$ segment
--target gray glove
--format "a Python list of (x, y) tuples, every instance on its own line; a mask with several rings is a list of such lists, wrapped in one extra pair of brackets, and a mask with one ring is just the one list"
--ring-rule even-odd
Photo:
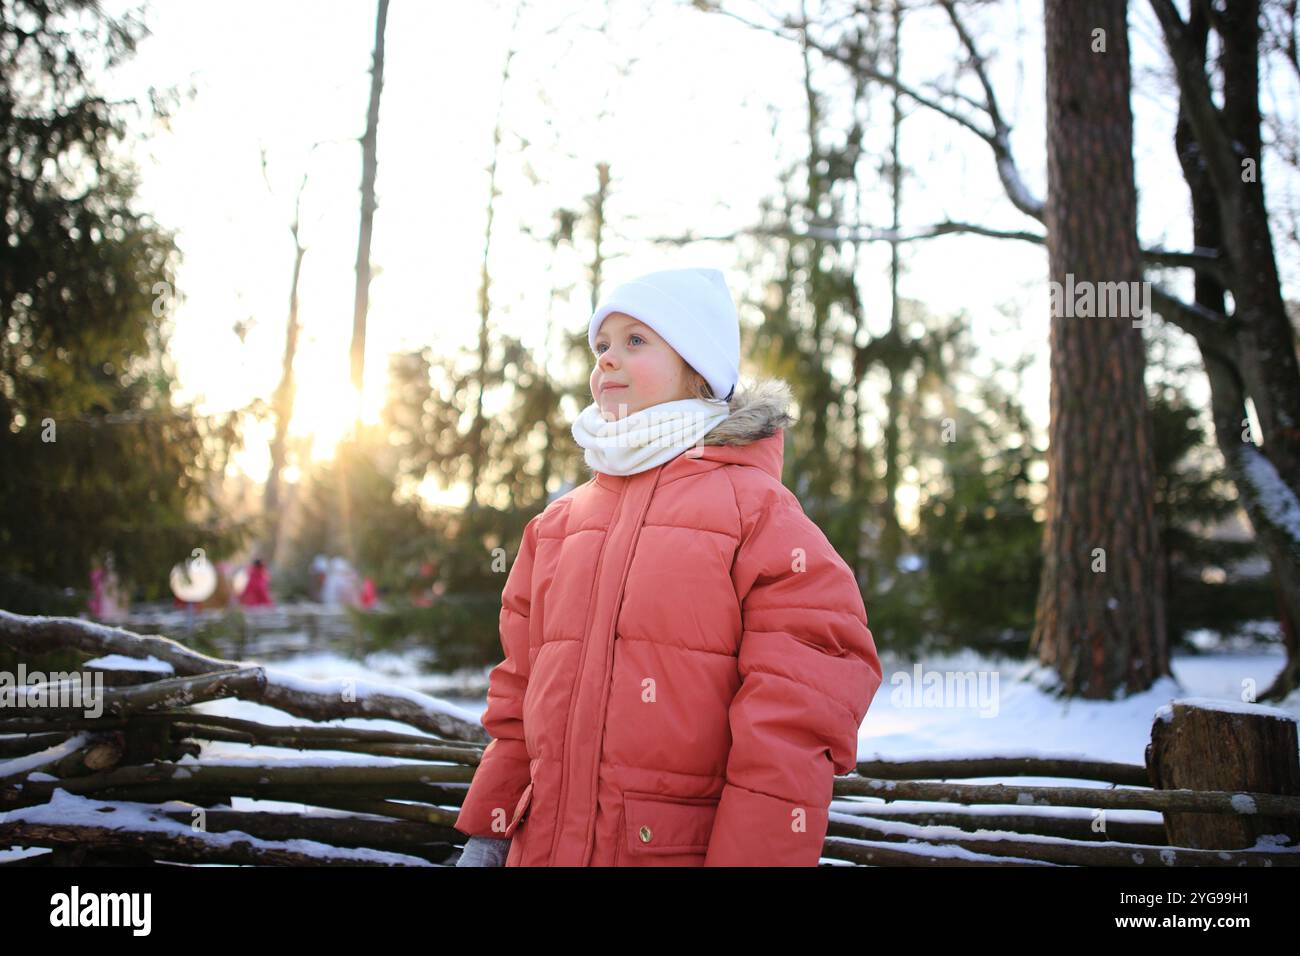
[(511, 843), (511, 838), (502, 839), (477, 836), (471, 836), (455, 865), (458, 867), (465, 866), (491, 867), (504, 866)]

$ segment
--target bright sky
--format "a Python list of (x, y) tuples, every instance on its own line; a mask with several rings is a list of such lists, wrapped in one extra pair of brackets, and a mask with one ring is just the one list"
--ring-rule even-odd
[[(280, 377), (293, 249), (288, 229), (297, 182), (311, 173), (303, 204), (304, 259), (294, 432), (316, 434), (316, 456), (327, 456), (346, 424), (361, 160), (376, 3), (356, 0), (236, 0), (213, 6), (166, 0), (145, 11), (153, 34), (108, 89), (119, 95), (140, 94), (150, 86), (193, 85), (197, 95), (140, 150), (144, 203), (164, 225), (177, 230), (184, 255), (171, 344), (184, 392), (208, 412), (270, 397)], [(777, 197), (779, 172), (806, 154), (807, 121), (799, 47), (730, 19), (669, 2), (555, 0), (523, 9), (506, 96), (491, 265), (496, 322), (541, 352), (548, 311), (558, 328), (585, 329), (590, 307), (584, 272), (589, 243), (552, 261), (546, 242), (555, 208), (579, 208), (596, 186), (596, 163), (609, 162), (616, 181), (610, 207), (608, 286), (649, 269), (711, 264), (727, 272), (735, 298), (757, 299), (759, 284), (742, 273), (734, 244), (656, 248), (640, 239), (657, 234), (729, 232), (756, 223), (760, 201)], [(477, 304), (493, 128), (515, 8), (511, 3), (444, 5), (396, 1), (390, 5), (381, 117), (364, 406), (372, 419), (382, 401), (389, 352), (427, 346), (444, 355), (476, 342)], [(1037, 426), (1046, 430), (1048, 400), (1046, 255), (1042, 249), (1008, 241), (955, 237), (911, 245), (901, 289), (942, 315), (966, 309), (977, 342), (1003, 359), (1026, 351), (1036, 356), (1022, 395)], [(904, 155), (916, 173), (904, 186), (907, 222), (920, 225), (948, 217), (1014, 230), (1035, 227), (1006, 201), (983, 142), (918, 108), (904, 126)], [(1045, 192), (1041, 9), (1029, 0), (1003, 4), (970, 21), (984, 51), (995, 54), (993, 75), (1026, 181), (1039, 196)], [(1171, 138), (1175, 101), (1157, 78), (1141, 77), (1135, 101), (1142, 241), (1186, 248), (1190, 233)], [(920, 83), (951, 72), (952, 29), (927, 12), (904, 26), (904, 75)], [(859, 276), (875, 333), (888, 324), (888, 247), (865, 248)], [(1167, 68), (1148, 42), (1157, 32), (1146, 3), (1134, 3), (1130, 15), (1138, 70)], [(881, 98), (871, 118), (863, 179), (888, 144), (888, 104)], [(834, 129), (843, 129), (844, 71), (822, 66), (817, 81), (841, 101), (831, 104)], [(238, 465), (260, 481), (270, 461), (257, 440)], [(863, 219), (887, 224), (887, 195), (863, 195)], [(268, 151), (273, 197), (262, 180), (258, 150)], [(729, 3), (727, 8), (769, 22), (753, 4)], [(553, 367), (553, 374), (585, 378), (588, 370)], [(756, 322), (757, 308), (741, 304), (742, 322)], [(251, 324), (243, 344), (232, 329), (239, 320)], [(434, 496), (463, 504), (465, 492)]]

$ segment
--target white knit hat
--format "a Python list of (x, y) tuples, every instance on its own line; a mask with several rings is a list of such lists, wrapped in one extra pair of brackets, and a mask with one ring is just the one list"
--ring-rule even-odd
[(610, 313), (619, 312), (631, 316), (652, 328), (693, 368), (707, 381), (715, 397), (730, 400), (739, 376), (739, 321), (737, 312), (721, 271), (710, 268), (690, 268), (653, 272), (631, 280), (613, 290), (593, 313), (589, 328), (589, 344), (594, 353), (597, 330)]

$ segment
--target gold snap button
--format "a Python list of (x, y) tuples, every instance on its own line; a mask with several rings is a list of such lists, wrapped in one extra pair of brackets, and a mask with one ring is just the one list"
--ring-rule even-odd
[(647, 825), (642, 825), (639, 830), (639, 836), (642, 842), (647, 843), (651, 841), (651, 830)]

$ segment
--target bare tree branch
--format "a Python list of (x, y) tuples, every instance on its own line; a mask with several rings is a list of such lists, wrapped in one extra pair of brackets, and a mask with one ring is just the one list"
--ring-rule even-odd
[(1040, 234), (1024, 231), (1000, 230), (973, 223), (946, 221), (909, 231), (863, 226), (844, 225), (826, 221), (814, 221), (805, 223), (792, 223), (788, 226), (761, 225), (737, 230), (733, 232), (708, 234), (688, 233), (671, 236), (665, 235), (645, 237), (642, 241), (672, 245), (685, 245), (698, 242), (731, 242), (741, 237), (763, 236), (796, 240), (811, 239), (834, 242), (910, 242), (949, 234), (968, 233), (994, 238), (1018, 240), (1042, 245), (1046, 238)]
[[(1223, 197), (1239, 196), (1242, 184), (1240, 162), (1231, 145), (1221, 116), (1212, 99), (1202, 62), (1187, 33), (1187, 27), (1171, 0), (1149, 0), (1163, 31), (1167, 48), (1170, 52), (1183, 102), (1215, 190)], [(1231, 200), (1220, 205), (1231, 215), (1240, 204)]]
[[(480, 725), (464, 718), (439, 699), (400, 688), (351, 679), (300, 680), (271, 669), (258, 669), (262, 676), (254, 681), (242, 676), (231, 694), (313, 720), (327, 720), (345, 717), (397, 720), (452, 740), (480, 743), (490, 739)], [(9, 647), (20, 654), (43, 655), (66, 649), (100, 655), (114, 653), (140, 658), (152, 656), (171, 665), (177, 676), (194, 678), (220, 671), (222, 680), (231, 681), (230, 673), (242, 667), (241, 663), (209, 657), (164, 636), (144, 635), (77, 618), (16, 615), (0, 609), (0, 647)]]
[(1041, 198), (1033, 196), (1021, 176), (1010, 147), (1010, 128), (1003, 118), (997, 98), (987, 72), (985, 58), (977, 51), (973, 38), (958, 15), (952, 0), (941, 0), (941, 4), (947, 13), (962, 43), (969, 55), (969, 65), (975, 73), (984, 91), (986, 102), (984, 108), (993, 126), (994, 135), (989, 141), (994, 153), (999, 176), (1013, 204), (1024, 213), (1042, 221), (1044, 217), (1044, 203)]
[(1236, 345), (1232, 335), (1232, 320), (1221, 313), (1196, 303), (1188, 303), (1154, 283), (1151, 288), (1151, 293), (1156, 309), (1165, 319), (1193, 336), (1203, 348), (1231, 358), (1236, 356)]
[[(834, 242), (909, 242), (954, 234), (970, 234), (993, 238), (1028, 242), (1043, 246), (1047, 240), (1045, 234), (1020, 230), (1001, 230), (976, 223), (947, 220), (909, 230), (897, 230), (861, 225), (841, 224), (824, 220), (815, 220), (805, 223), (793, 223), (789, 226), (755, 226), (728, 233), (663, 235), (646, 237), (636, 240), (671, 245), (686, 245), (698, 242), (732, 242), (741, 237), (761, 236), (791, 239), (815, 239)], [(1148, 268), (1186, 268), (1210, 274), (1224, 283), (1226, 270), (1222, 256), (1214, 249), (1197, 248), (1190, 251), (1168, 250), (1159, 247), (1141, 251), (1143, 265)]]
[[(792, 17), (784, 17), (778, 27), (756, 22), (722, 7), (713, 0), (697, 0), (695, 5), (700, 9), (720, 13), (748, 26), (787, 39), (795, 39), (789, 31), (798, 31), (807, 45), (829, 59), (841, 63), (855, 73), (891, 87), (918, 104), (938, 113), (982, 139), (993, 152), (999, 176), (1013, 205), (1025, 214), (1042, 222), (1044, 215), (1044, 200), (1033, 195), (1021, 176), (1010, 147), (1010, 128), (1004, 121), (985, 68), (984, 61), (975, 50), (973, 41), (949, 3), (944, 4), (971, 59), (971, 64), (984, 89), (987, 102), (981, 105), (971, 98), (954, 90), (941, 91), (929, 95), (903, 82), (897, 75), (881, 71), (848, 44), (830, 46), (809, 36), (809, 21)], [(982, 110), (989, 118), (991, 130), (938, 101), (935, 96), (950, 96)]]
[(1188, 268), (1211, 275), (1223, 285), (1228, 286), (1228, 270), (1222, 255), (1218, 250), (1198, 247), (1189, 252), (1185, 252), (1158, 248), (1141, 250), (1143, 262), (1146, 267)]

